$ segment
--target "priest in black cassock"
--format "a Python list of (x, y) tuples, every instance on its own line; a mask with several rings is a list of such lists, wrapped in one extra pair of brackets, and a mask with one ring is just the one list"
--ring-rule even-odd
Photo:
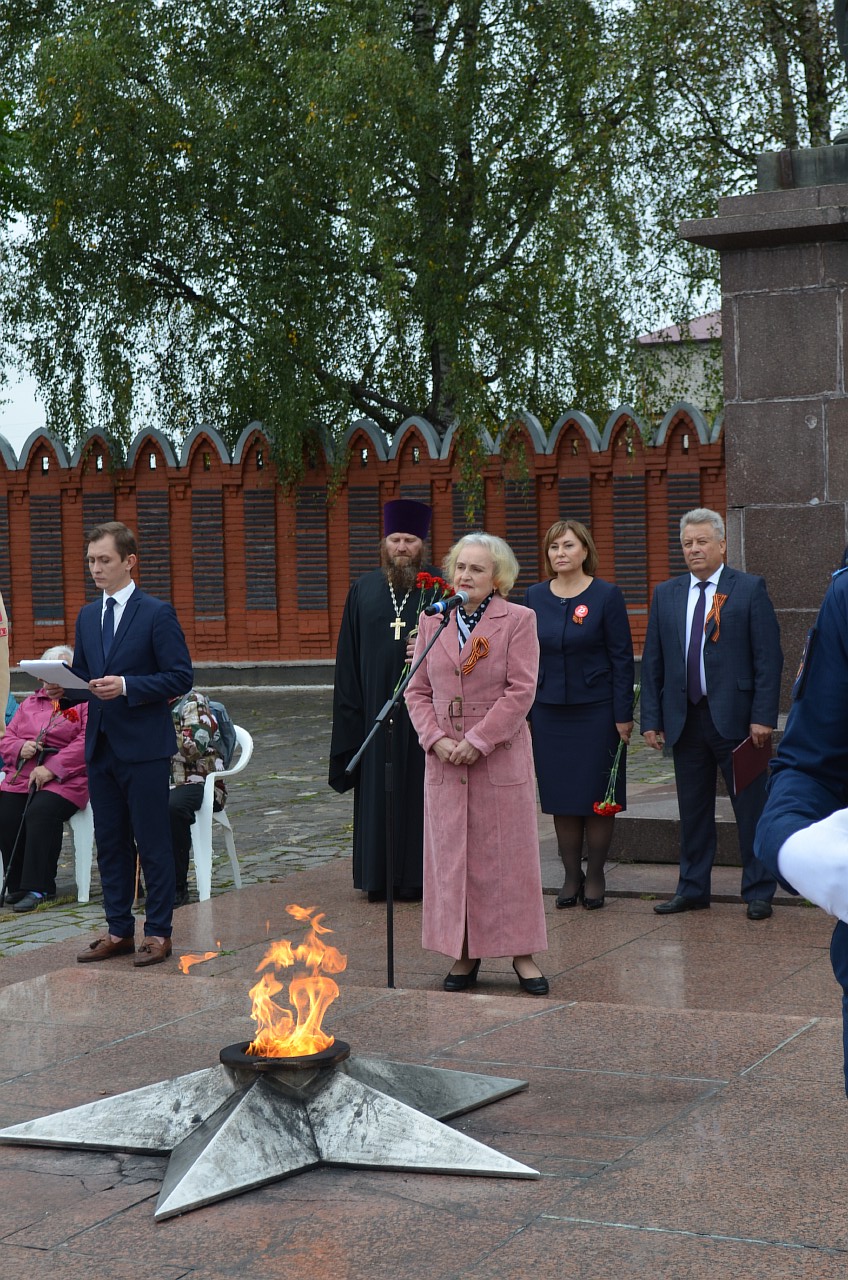
[[(377, 715), (395, 688), (406, 661), (409, 632), (416, 627), (424, 602), (415, 578), (424, 569), (423, 554), (431, 519), (431, 507), (413, 500), (401, 499), (385, 503), (381, 567), (359, 578), (349, 589), (337, 645), (329, 785), (340, 793), (354, 787), (353, 886), (367, 892), (369, 901), (380, 901), (386, 897), (385, 732), (376, 735), (351, 778), (344, 770), (363, 742)], [(424, 757), (403, 701), (394, 714), (394, 897), (418, 901), (422, 892), (423, 799)]]

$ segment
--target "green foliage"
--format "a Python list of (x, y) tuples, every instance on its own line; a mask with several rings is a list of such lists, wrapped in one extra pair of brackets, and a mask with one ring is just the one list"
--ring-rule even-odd
[(340, 432), (361, 413), (391, 432), (410, 413), (423, 413), (441, 430), (456, 420), (495, 430), (517, 405), (551, 420), (567, 398), (600, 407), (617, 384), (628, 325), (616, 302), (638, 242), (637, 224), (609, 163), (610, 140), (624, 128), (617, 47), (590, 2), (540, 5), (511, 0), (496, 7), (476, 0), (409, 9), (395, 0), (327, 0), (321, 6), (143, 0), (135, 3), (43, 2), (6, 6), (4, 77), (20, 97), (19, 124), (28, 135), (26, 231), (6, 241), (5, 313), (45, 392), (52, 429), (67, 438), (97, 426), (123, 441), (149, 419), (178, 436), (208, 417), (232, 440), (252, 418), (264, 421), (286, 470), (298, 469), (304, 428)]
[[(51, 429), (71, 442), (96, 426), (123, 444), (147, 421), (178, 437), (208, 419), (232, 442), (253, 418), (263, 421), (286, 475), (298, 474), (306, 440), (340, 435), (354, 417), (367, 414), (391, 434), (409, 414), (422, 413), (441, 431), (457, 421), (473, 489), (473, 443), (484, 427), (496, 435), (520, 408), (535, 413), (547, 427), (571, 403), (602, 421), (612, 403), (636, 384), (631, 334), (714, 298), (716, 261), (675, 239), (676, 221), (714, 210), (716, 195), (750, 182), (753, 155), (791, 127), (815, 139), (830, 119), (836, 52), (811, 0), (688, 0), (685, 6), (662, 0), (435, 0), (409, 7), (398, 0), (328, 0), (298, 4), (267, 0), (7, 0), (0, 16), (0, 97), (13, 101), (16, 146), (14, 207), (23, 215), (0, 240), (0, 314), (4, 333), (42, 385)], [(0, 195), (10, 161), (0, 149)]]

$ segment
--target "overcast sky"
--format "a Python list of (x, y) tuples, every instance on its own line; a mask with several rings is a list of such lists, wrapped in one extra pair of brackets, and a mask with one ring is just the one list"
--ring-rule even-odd
[(10, 386), (0, 389), (0, 430), (0, 434), (8, 440), (18, 456), (24, 443), (32, 432), (44, 426), (44, 411), (35, 398), (35, 383), (26, 377), (19, 382), (12, 382)]

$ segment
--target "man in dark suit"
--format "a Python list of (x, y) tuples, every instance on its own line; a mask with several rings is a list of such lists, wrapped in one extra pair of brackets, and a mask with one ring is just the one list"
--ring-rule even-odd
[(660, 751), (665, 743), (672, 747), (681, 826), (680, 876), (675, 896), (653, 908), (659, 915), (710, 907), (710, 878), (716, 850), (715, 803), (717, 765), (722, 771), (735, 812), (743, 870), (742, 891), (749, 920), (771, 917), (776, 880), (753, 853), (754, 832), (765, 802), (765, 772), (735, 795), (731, 752), (749, 735), (757, 748), (765, 748), (777, 723), (782, 657), (777, 619), (763, 579), (725, 566), (724, 520), (716, 512), (702, 508), (688, 512), (681, 520), (681, 544), (689, 573), (659, 585), (653, 596), (642, 662), (641, 730), (647, 744)]
[(170, 956), (175, 877), (169, 822), (170, 761), (177, 747), (169, 700), (190, 690), (194, 673), (185, 640), (173, 607), (137, 589), (131, 575), (138, 556), (134, 534), (123, 524), (109, 521), (94, 528), (89, 535), (88, 566), (102, 596), (83, 608), (77, 618), (73, 670), (89, 682), (86, 757), (108, 934), (90, 944), (76, 959), (84, 963), (135, 952), (133, 906), (136, 845), (146, 886), (145, 936), (133, 962), (138, 967), (159, 963)]

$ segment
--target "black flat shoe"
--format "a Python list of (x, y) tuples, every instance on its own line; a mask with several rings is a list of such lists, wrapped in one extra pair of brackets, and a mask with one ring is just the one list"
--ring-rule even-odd
[(557, 896), (555, 905), (557, 909), (562, 909), (575, 907), (579, 901), (583, 899), (585, 888), (585, 875), (581, 874), (580, 884), (575, 894), (567, 897)]
[(49, 895), (34, 891), (23, 894), (13, 906), (14, 913), (26, 913), (34, 910), (44, 903), (55, 898), (55, 895)]
[(549, 984), (547, 978), (542, 975), (535, 977), (523, 977), (517, 970), (513, 961), (513, 968), (516, 974), (520, 986), (526, 993), (537, 996), (543, 996), (549, 994)]
[(445, 978), (443, 984), (444, 990), (448, 992), (456, 992), (465, 990), (476, 984), (478, 974), (480, 966), (480, 959), (476, 959), (472, 969), (467, 974), (459, 974), (449, 973)]

